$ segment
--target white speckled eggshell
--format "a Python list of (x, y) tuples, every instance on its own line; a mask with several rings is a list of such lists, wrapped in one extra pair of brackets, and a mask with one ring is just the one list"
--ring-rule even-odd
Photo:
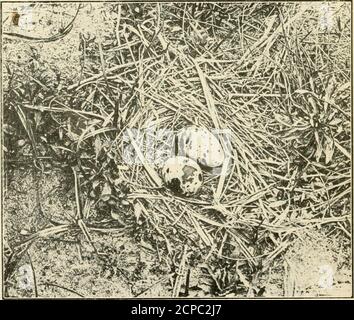
[(199, 166), (196, 162), (191, 159), (184, 157), (180, 156), (176, 156), (171, 158), (166, 161), (162, 169), (162, 174), (165, 184), (175, 192), (184, 195), (189, 196), (196, 193), (202, 185), (203, 181), (202, 172)]
[(204, 128), (200, 128), (193, 126), (189, 126), (191, 127), (184, 128), (177, 134), (178, 144), (178, 155), (182, 155), (192, 159), (196, 161), (200, 164), (204, 166), (213, 168), (221, 166), (224, 162), (225, 156), (223, 149), (219, 141), (211, 132)]

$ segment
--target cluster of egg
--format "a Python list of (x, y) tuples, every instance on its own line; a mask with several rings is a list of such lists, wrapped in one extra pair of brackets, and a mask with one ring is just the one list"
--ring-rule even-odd
[(204, 128), (199, 128), (195, 126), (190, 126), (179, 131), (176, 137), (175, 147), (176, 155), (166, 161), (162, 169), (162, 175), (166, 186), (176, 193), (187, 196), (195, 194), (201, 187), (203, 183), (203, 178), (201, 166), (208, 168), (213, 168), (221, 166), (225, 157), (222, 147), (219, 141), (211, 132)]

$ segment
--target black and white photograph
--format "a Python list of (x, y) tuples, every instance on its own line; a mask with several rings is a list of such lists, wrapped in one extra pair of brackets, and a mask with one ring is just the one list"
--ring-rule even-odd
[(268, 299), (352, 299), (352, 243), (352, 1), (299, 1), (287, 2), (259, 1), (199, 2), (1, 1), (1, 189), (2, 299), (214, 299)]

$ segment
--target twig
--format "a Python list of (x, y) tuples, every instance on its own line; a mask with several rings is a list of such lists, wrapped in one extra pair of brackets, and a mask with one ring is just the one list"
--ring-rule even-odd
[(59, 40), (63, 38), (68, 34), (69, 34), (73, 27), (74, 22), (77, 16), (82, 5), (80, 3), (73, 18), (66, 27), (59, 32), (59, 33), (53, 36), (45, 38), (39, 37), (34, 37), (16, 33), (8, 32), (3, 32), (3, 36), (11, 38), (16, 38), (38, 42), (50, 42)]
[(59, 288), (72, 293), (76, 295), (84, 298), (84, 295), (83, 295), (72, 289), (70, 289), (60, 285), (48, 282), (42, 282), (37, 285), (46, 286), (50, 286), (54, 287)]
[(184, 274), (185, 276), (185, 271), (187, 255), (187, 245), (185, 245), (183, 249), (182, 257), (181, 259), (177, 273), (177, 275), (173, 289), (172, 296), (174, 298), (178, 298), (181, 290), (182, 281)]

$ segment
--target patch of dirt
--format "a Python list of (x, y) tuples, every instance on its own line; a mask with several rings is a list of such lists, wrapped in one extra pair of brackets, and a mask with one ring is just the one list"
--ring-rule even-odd
[(352, 293), (350, 240), (348, 238), (348, 243), (339, 242), (334, 239), (330, 239), (320, 230), (316, 230), (306, 231), (299, 233), (297, 238), (288, 249), (285, 255), (275, 263), (275, 267), (270, 270), (269, 276), (265, 285), (266, 289), (265, 297), (280, 297), (284, 296), (291, 297), (351, 297)]
[[(38, 239), (30, 248), (18, 264), (16, 271), (11, 278), (7, 296), (25, 296), (56, 297), (76, 296), (95, 297), (126, 297), (143, 296), (147, 294), (157, 296), (170, 296), (170, 291), (166, 285), (171, 278), (163, 274), (168, 270), (163, 270), (153, 248), (148, 248), (142, 241), (138, 242), (133, 238), (127, 236), (121, 231), (106, 232), (92, 232), (90, 244), (84, 236), (75, 234), (62, 236), (54, 236), (47, 239)], [(15, 170), (8, 184), (5, 196), (5, 211), (8, 212), (4, 220), (6, 233), (5, 239), (9, 247), (15, 246), (21, 239), (18, 235), (26, 236), (30, 233), (46, 228), (49, 220), (64, 224), (76, 214), (74, 195), (72, 176), (58, 170), (39, 176), (24, 170)], [(37, 294), (33, 286), (34, 280), (37, 286)], [(40, 202), (35, 201), (38, 193)]]

